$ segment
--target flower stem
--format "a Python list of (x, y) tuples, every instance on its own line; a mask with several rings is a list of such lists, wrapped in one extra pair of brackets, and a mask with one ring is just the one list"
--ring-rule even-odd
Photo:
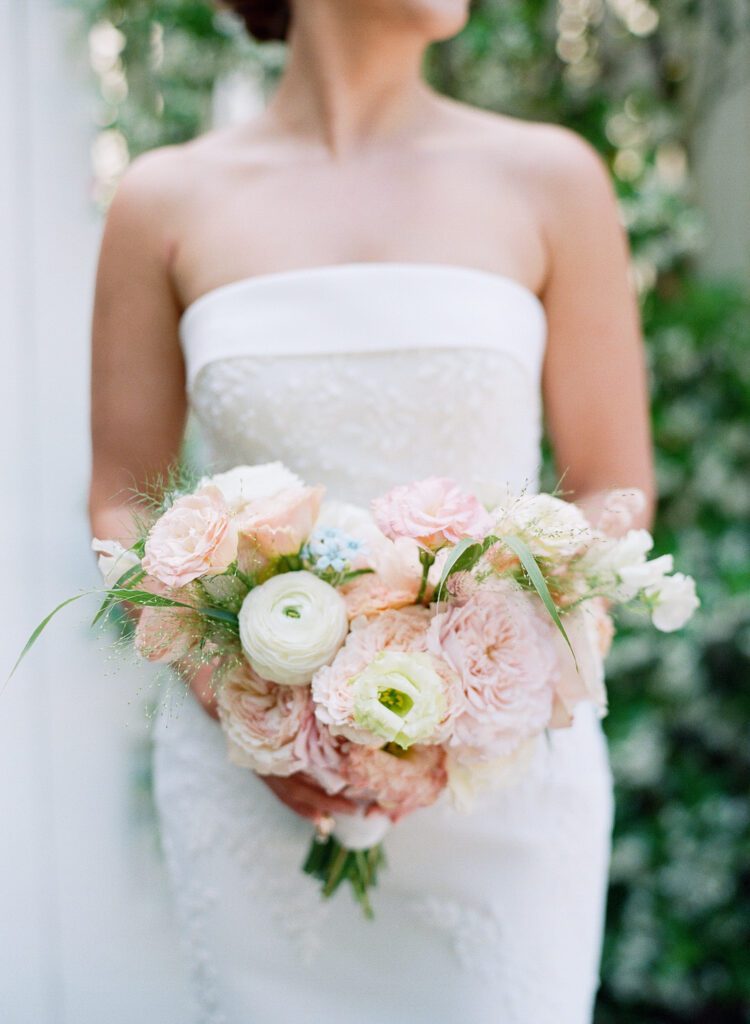
[(422, 573), (419, 591), (415, 602), (418, 604), (423, 602), (427, 585), (429, 571), (435, 560), (435, 555), (431, 552), (420, 548), (419, 557), (422, 568)]

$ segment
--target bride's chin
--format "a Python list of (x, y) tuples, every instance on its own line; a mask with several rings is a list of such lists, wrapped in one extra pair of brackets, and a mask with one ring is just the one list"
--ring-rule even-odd
[(390, 7), (394, 17), (407, 20), (414, 26), (418, 26), (431, 41), (438, 41), (452, 37), (464, 27), (468, 19), (470, 0), (376, 0), (381, 12), (386, 5)]

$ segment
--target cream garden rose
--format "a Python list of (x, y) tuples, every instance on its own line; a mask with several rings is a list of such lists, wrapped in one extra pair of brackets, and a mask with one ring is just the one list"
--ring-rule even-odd
[(334, 588), (305, 569), (275, 576), (249, 592), (239, 612), (240, 639), (244, 653), (254, 670), (264, 679), (290, 686), (308, 685), (316, 670), (329, 663), (344, 642), (348, 628), (348, 618), (344, 600)]
[(272, 498), (282, 490), (301, 486), (303, 481), (278, 461), (256, 465), (240, 465), (225, 472), (206, 477), (200, 482), (200, 486), (211, 485), (219, 489), (231, 514), (235, 515), (243, 511), (247, 505), (259, 499)]
[(582, 549), (591, 538), (591, 527), (582, 511), (575, 505), (544, 493), (524, 496), (509, 500), (507, 504), (499, 506), (493, 511), (494, 531), (497, 535), (519, 535), (528, 545), (535, 557), (554, 559), (568, 559)]

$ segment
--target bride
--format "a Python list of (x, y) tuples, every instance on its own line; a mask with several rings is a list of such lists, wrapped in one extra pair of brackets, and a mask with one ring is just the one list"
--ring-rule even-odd
[[(101, 249), (93, 328), (93, 476), (89, 506), (95, 535), (127, 539), (136, 507), (124, 497), (133, 485), (165, 472), (178, 456), (188, 409), (201, 425), (212, 470), (279, 459), (337, 499), (364, 502), (398, 482), (439, 474), (478, 490), (536, 488), (542, 409), (568, 496), (598, 516), (602, 490), (637, 486), (648, 496), (640, 525), (647, 523), (653, 490), (642, 347), (625, 237), (605, 167), (590, 146), (568, 130), (472, 109), (433, 93), (419, 74), (426, 46), (457, 32), (467, 19), (468, 0), (291, 0), (244, 0), (234, 5), (258, 37), (289, 37), (288, 65), (268, 109), (254, 121), (139, 157), (128, 171), (111, 206)], [(611, 781), (601, 725), (585, 706), (572, 727), (541, 740), (523, 780), (485, 799), (470, 815), (440, 803), (401, 822), (386, 839), (388, 866), (375, 897), (376, 921), (365, 922), (344, 894), (324, 906), (313, 883), (298, 871), (315, 821), (350, 807), (300, 778), (262, 780), (228, 763), (205, 668), (189, 681), (193, 695), (165, 706), (157, 728), (155, 775), (163, 841), (195, 991), (197, 1021), (230, 1024), (285, 1022), (456, 1024), (586, 1024), (597, 987), (611, 823)]]

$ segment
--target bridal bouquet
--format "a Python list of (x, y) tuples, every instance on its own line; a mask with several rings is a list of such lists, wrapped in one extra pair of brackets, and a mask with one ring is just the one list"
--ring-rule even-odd
[[(449, 479), (433, 478), (397, 487), (373, 502), (371, 510), (323, 500), (323, 488), (307, 486), (280, 463), (238, 468), (202, 480), (190, 493), (166, 493), (160, 513), (130, 550), (112, 541), (94, 541), (107, 592), (98, 619), (117, 603), (141, 606), (133, 641), (142, 657), (163, 663), (214, 663), (218, 713), (232, 761), (263, 776), (302, 774), (328, 792), (352, 799), (360, 812), (321, 822), (303, 869), (321, 881), (326, 897), (347, 880), (367, 914), (371, 913), (368, 894), (383, 858), (380, 843), (390, 825), (449, 791), (458, 805), (466, 808), (478, 791), (506, 778), (511, 767), (523, 765), (541, 732), (571, 725), (576, 704), (587, 700), (606, 713), (603, 661), (614, 632), (608, 608), (625, 602), (642, 604), (659, 630), (681, 628), (698, 605), (693, 579), (673, 571), (671, 555), (648, 560), (652, 539), (647, 531), (630, 529), (617, 540), (592, 527), (577, 507), (548, 494), (511, 496), (490, 509)], [(628, 527), (639, 502), (638, 492), (611, 492), (604, 515)]]

